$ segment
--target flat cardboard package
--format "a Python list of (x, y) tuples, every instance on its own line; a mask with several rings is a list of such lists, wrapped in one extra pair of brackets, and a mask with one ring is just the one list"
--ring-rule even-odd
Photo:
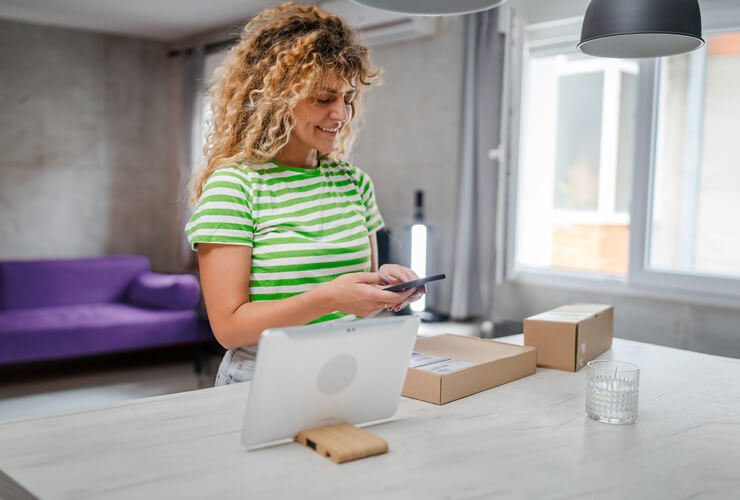
[[(472, 337), (448, 334), (418, 339), (403, 390), (402, 395), (408, 397), (437, 404), (442, 404), (536, 373), (536, 356), (534, 348)], [(421, 360), (416, 363), (418, 367), (414, 368), (414, 359)]]
[(529, 317), (524, 320), (524, 345), (536, 347), (537, 366), (570, 371), (576, 371), (611, 347), (613, 332), (613, 306), (601, 304), (573, 304), (556, 308), (552, 310)]

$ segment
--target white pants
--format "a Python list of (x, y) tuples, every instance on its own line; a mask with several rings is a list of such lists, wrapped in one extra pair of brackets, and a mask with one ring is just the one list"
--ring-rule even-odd
[(244, 382), (252, 379), (255, 367), (257, 348), (256, 344), (235, 349), (228, 350), (225, 354), (220, 364), (215, 382), (215, 386)]

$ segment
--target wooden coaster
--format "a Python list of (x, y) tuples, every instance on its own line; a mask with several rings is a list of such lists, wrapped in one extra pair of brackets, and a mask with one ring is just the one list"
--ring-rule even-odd
[(302, 431), (293, 439), (297, 442), (314, 450), (322, 456), (327, 456), (336, 463), (341, 463), (388, 452), (388, 444), (385, 440), (349, 423), (341, 423)]

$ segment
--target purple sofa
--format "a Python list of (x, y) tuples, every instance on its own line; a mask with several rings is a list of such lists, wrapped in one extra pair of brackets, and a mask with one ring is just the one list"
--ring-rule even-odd
[(44, 360), (211, 340), (213, 336), (206, 320), (200, 319), (196, 309), (200, 296), (198, 283), (195, 276), (153, 273), (147, 256), (121, 255), (94, 258), (0, 262), (0, 365), (35, 360)]

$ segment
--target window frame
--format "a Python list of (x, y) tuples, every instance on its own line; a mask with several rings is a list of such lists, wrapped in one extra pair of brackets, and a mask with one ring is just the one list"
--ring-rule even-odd
[[(528, 25), (516, 12), (515, 8), (509, 7), (510, 20), (507, 31), (507, 56), (510, 60), (506, 91), (508, 114), (502, 125), (507, 125), (506, 189), (503, 270), (503, 280), (599, 293), (681, 300), (707, 305), (740, 308), (740, 278), (674, 271), (650, 269), (648, 260), (650, 248), (650, 224), (652, 213), (657, 133), (659, 78), (659, 59), (639, 60), (637, 118), (629, 229), (630, 235), (627, 276), (552, 268), (529, 267), (516, 264), (517, 234), (517, 207), (520, 193), (519, 178), (522, 117), (528, 113), (522, 100), (526, 93), (528, 53), (534, 48), (540, 53), (550, 50), (554, 53), (577, 44), (582, 16)], [(705, 35), (731, 31), (740, 31), (740, 7), (702, 9)]]

